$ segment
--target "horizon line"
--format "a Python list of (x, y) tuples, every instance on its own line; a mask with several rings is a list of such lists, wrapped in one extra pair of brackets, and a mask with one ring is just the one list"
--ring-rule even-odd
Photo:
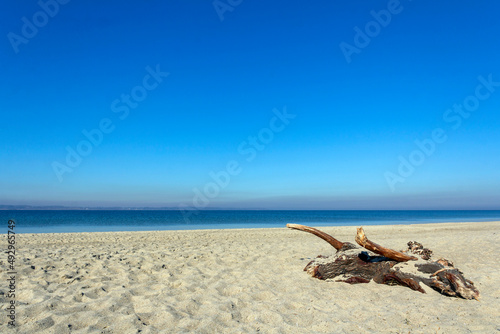
[(124, 211), (134, 211), (138, 210), (149, 211), (500, 211), (500, 209), (448, 209), (444, 208), (438, 209), (424, 208), (414, 209), (323, 209), (290, 209), (268, 208), (232, 208), (216, 207), (199, 209), (191, 208), (182, 209), (173, 207), (133, 206), (75, 206), (53, 205), (40, 206), (28, 205), (4, 205), (0, 204), (0, 211), (6, 211), (10, 210), (17, 211), (28, 211), (33, 210), (54, 211), (58, 210), (75, 211), (101, 211), (105, 210)]

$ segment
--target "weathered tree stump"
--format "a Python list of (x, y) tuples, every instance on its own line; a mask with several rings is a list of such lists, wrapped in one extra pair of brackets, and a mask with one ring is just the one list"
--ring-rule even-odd
[(431, 260), (432, 251), (423, 247), (420, 243), (413, 241), (407, 243), (408, 248), (402, 252), (395, 251), (381, 246), (369, 240), (364, 233), (363, 228), (358, 228), (355, 240), (362, 248), (348, 242), (341, 242), (326, 233), (310, 227), (296, 224), (287, 224), (287, 227), (311, 233), (325, 240), (337, 250), (336, 254), (328, 257), (319, 256), (308, 264), (304, 270), (313, 277), (324, 280), (328, 279), (352, 284), (374, 282), (381, 284), (405, 286), (417, 291), (426, 293), (419, 283), (424, 284), (444, 295), (479, 300), (479, 292), (471, 281), (466, 279), (461, 271), (454, 267), (452, 262), (444, 259)]

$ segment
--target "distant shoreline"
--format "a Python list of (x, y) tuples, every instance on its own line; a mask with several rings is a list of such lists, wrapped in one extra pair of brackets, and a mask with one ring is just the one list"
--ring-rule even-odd
[(181, 209), (173, 207), (87, 207), (51, 206), (26, 206), (20, 205), (18, 206), (0, 205), (0, 211), (142, 211), (211, 211), (499, 211), (500, 208), (494, 209), (452, 209), (448, 208), (438, 209), (363, 209), (279, 209), (257, 208), (224, 208), (220, 207), (208, 208), (204, 208), (200, 210), (192, 209)]

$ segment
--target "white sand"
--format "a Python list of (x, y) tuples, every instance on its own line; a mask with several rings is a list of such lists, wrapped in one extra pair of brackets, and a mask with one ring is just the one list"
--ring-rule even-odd
[[(367, 237), (377, 243), (399, 250), (406, 248), (406, 241), (415, 240), (453, 262), (480, 289), (481, 301), (445, 297), (432, 290), (424, 294), (399, 286), (394, 287), (372, 283), (354, 285), (322, 281), (312, 278), (302, 271), (310, 260), (320, 254), (329, 255), (335, 250), (321, 239), (300, 231), (284, 229), (87, 233), (18, 235), (17, 330), (7, 330), (5, 283), (7, 265), (4, 254), (0, 267), (2, 280), (0, 287), (0, 332), (41, 333), (241, 333), (500, 333), (500, 222), (481, 223), (455, 223), (385, 226), (364, 226)], [(356, 227), (330, 227), (321, 229), (342, 241), (354, 242)], [(1, 235), (1, 244), (6, 248), (6, 235)]]

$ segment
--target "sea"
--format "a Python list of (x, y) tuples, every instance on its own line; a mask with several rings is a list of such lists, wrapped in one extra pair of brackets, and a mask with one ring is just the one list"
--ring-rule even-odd
[(305, 211), (283, 210), (212, 210), (184, 212), (173, 210), (1, 210), (0, 215), (0, 222), (3, 222), (6, 234), (9, 220), (15, 220), (15, 233), (57, 233), (80, 232), (136, 231), (179, 230), (214, 229), (257, 228), (272, 228), (285, 227), (287, 223), (301, 224), (318, 227), (325, 226), (351, 226), (413, 224), (444, 222), (467, 222), (500, 221), (500, 210), (364, 210), (351, 210), (347, 211), (339, 210), (330, 211), (322, 210)]

